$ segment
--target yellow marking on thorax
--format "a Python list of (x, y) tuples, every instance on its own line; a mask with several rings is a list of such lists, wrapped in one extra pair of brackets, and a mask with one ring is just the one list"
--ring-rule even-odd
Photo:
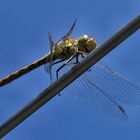
[(79, 42), (75, 39), (71, 38), (67, 39), (66, 41), (62, 42), (59, 44), (58, 43), (58, 47), (57, 45), (55, 49), (54, 47), (54, 53), (53, 53), (56, 59), (67, 59), (73, 55), (75, 52), (76, 54), (76, 51), (78, 47), (77, 48), (76, 43)]

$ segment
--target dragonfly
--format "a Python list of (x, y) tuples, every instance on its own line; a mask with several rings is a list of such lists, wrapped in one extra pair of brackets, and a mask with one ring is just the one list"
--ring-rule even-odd
[(55, 43), (53, 40), (50, 32), (48, 33), (48, 37), (50, 45), (50, 52), (38, 60), (29, 65), (28, 65), (13, 73), (0, 80), (0, 87), (1, 87), (13, 81), (27, 73), (47, 63), (51, 64), (50, 65), (50, 77), (52, 82), (51, 67), (54, 65), (61, 62), (65, 61), (65, 62), (61, 67), (57, 69), (57, 80), (58, 78), (58, 74), (61, 69), (74, 58), (76, 57), (77, 59), (77, 64), (78, 62), (78, 56), (81, 55), (87, 54), (96, 48), (96, 41), (94, 38), (90, 37), (87, 35), (83, 35), (78, 39), (73, 38), (71, 35), (74, 29), (76, 22), (76, 20), (75, 20), (69, 31), (57, 42)]
[[(140, 105), (140, 89), (137, 85), (121, 75), (105, 63), (101, 61), (97, 62), (92, 68), (85, 73), (75, 82), (71, 86), (70, 90), (66, 90), (72, 92), (77, 97), (87, 102), (92, 104), (96, 107), (106, 112), (112, 116), (115, 117), (119, 118), (121, 120), (127, 120), (128, 117), (126, 112), (122, 104), (139, 105)], [(0, 85), (1, 87), (11, 82), (29, 72), (43, 65), (48, 64), (48, 71), (50, 74), (50, 80), (52, 84), (52, 66), (53, 66), (62, 62), (64, 63), (56, 70), (56, 76), (57, 80), (59, 77), (59, 73), (64, 67), (67, 69), (71, 68), (74, 65), (78, 63), (88, 55), (88, 54), (96, 49), (96, 42), (95, 38), (87, 35), (83, 35), (81, 36), (77, 39), (71, 36), (74, 29), (76, 22), (76, 20), (75, 20), (68, 32), (57, 42), (55, 43), (52, 38), (51, 33), (48, 33), (48, 37), (50, 45), (50, 52), (44, 56), (40, 59), (27, 66), (26, 66), (4, 78), (0, 81)], [(91, 76), (92, 74), (93, 79), (92, 81)], [(91, 73), (90, 75), (89, 77), (89, 73)]]

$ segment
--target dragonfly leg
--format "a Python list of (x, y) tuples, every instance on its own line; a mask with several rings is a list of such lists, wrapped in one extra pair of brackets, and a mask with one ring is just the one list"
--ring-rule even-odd
[(56, 64), (60, 63), (66, 60), (67, 59), (61, 59), (63, 60), (59, 60), (53, 63), (52, 66)]
[(82, 53), (81, 56), (82, 58), (86, 58), (85, 57)]
[[(56, 77), (58, 81), (59, 75), (59, 71), (67, 65), (68, 65), (71, 60), (76, 56), (75, 55), (71, 56), (66, 62), (65, 60), (65, 63), (56, 70)], [(60, 96), (60, 92), (58, 95)], [(77, 59), (77, 58), (76, 57), (76, 59)]]
[(76, 58), (76, 61), (74, 62), (68, 62), (67, 65), (73, 65), (79, 63), (79, 57), (78, 56), (74, 57)]
[(76, 64), (79, 63), (79, 58), (80, 57), (76, 56)]
[(56, 70), (56, 77), (58, 81), (59, 75), (58, 74), (61, 69), (65, 67), (65, 66), (69, 64), (69, 62), (76, 56), (75, 55), (71, 56), (66, 62), (65, 60), (65, 63)]
[[(44, 71), (45, 69), (46, 73), (50, 73), (50, 63), (49, 65), (47, 64), (44, 65)], [(61, 59), (63, 60), (59, 60), (53, 63), (52, 63), (51, 67), (52, 66), (56, 64), (60, 63), (66, 60), (67, 59)]]

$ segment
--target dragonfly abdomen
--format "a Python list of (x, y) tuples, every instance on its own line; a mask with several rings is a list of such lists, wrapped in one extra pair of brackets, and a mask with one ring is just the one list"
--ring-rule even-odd
[(48, 62), (49, 62), (49, 58), (50, 56), (49, 55), (45, 55), (45, 56), (29, 65), (26, 66), (7, 76), (1, 80), (0, 81), (0, 87), (5, 85), (13, 81), (27, 73), (43, 65)]

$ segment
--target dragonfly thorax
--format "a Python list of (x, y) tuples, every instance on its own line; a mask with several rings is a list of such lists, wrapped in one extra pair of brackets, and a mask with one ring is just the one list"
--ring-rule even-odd
[(88, 53), (95, 49), (96, 47), (96, 40), (94, 38), (90, 37), (87, 35), (82, 35), (78, 40), (78, 50), (83, 52)]
[(70, 36), (67, 40), (59, 42), (55, 48), (54, 52), (56, 60), (57, 59), (67, 59), (74, 55), (76, 56), (77, 55), (82, 54), (80, 53), (85, 54), (89, 53), (96, 48), (96, 43), (95, 39), (86, 35), (82, 35), (79, 39), (75, 39), (71, 37)]
[(71, 57), (71, 56), (75, 55), (78, 50), (77, 43), (78, 41), (77, 40), (72, 38), (68, 38), (67, 40), (63, 41), (58, 44), (57, 43), (57, 47), (56, 45), (54, 52), (55, 51), (56, 58), (58, 59), (62, 59), (66, 58), (66, 59)]

